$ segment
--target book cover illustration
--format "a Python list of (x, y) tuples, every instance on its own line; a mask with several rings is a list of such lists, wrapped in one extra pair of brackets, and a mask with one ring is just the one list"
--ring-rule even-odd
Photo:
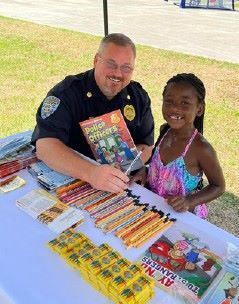
[(238, 304), (239, 302), (239, 274), (236, 274), (232, 272), (226, 272), (221, 279), (218, 284), (215, 288), (209, 300), (208, 304)]
[[(210, 240), (210, 237), (199, 231), (195, 232), (195, 229), (185, 225), (183, 223), (177, 222), (171, 227), (158, 239), (148, 248), (140, 259), (140, 263), (145, 268), (145, 273), (154, 278), (157, 286), (161, 287), (165, 290), (176, 296), (183, 298), (183, 303), (197, 303), (211, 284), (222, 268), (222, 259), (212, 251), (208, 243), (216, 245), (216, 240)], [(192, 301), (188, 301), (190, 297)], [(220, 246), (219, 241), (217, 246)]]
[(89, 119), (79, 123), (85, 136), (97, 161), (102, 164), (113, 164), (115, 163), (119, 165), (122, 171), (126, 171), (132, 163), (131, 171), (141, 168), (143, 164), (140, 158), (138, 158), (133, 165), (133, 161), (136, 157), (138, 153), (137, 149), (130, 134), (126, 124), (120, 110), (118, 110), (90, 119)]
[(28, 214), (34, 218), (47, 225), (53, 232), (59, 233), (72, 226), (76, 224), (80, 224), (84, 218), (82, 211), (69, 206), (63, 203), (43, 189), (37, 189), (33, 190), (17, 200), (16, 205)]

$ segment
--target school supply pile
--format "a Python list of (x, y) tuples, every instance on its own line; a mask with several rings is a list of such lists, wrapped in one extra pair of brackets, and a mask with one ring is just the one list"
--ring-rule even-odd
[(130, 263), (127, 259), (123, 258), (118, 252), (113, 250), (109, 245), (104, 243), (98, 246), (92, 243), (84, 234), (76, 232), (74, 229), (68, 229), (57, 237), (48, 243), (49, 248), (60, 255), (68, 264), (80, 272), (83, 278), (97, 290), (116, 303), (121, 304), (141, 304), (146, 303), (154, 296), (154, 282), (149, 277), (145, 275), (143, 270), (139, 265)]
[(115, 111), (80, 122), (80, 125), (85, 136), (97, 161), (102, 164), (116, 164), (120, 167), (123, 172), (127, 172), (127, 174), (142, 167), (143, 165), (142, 161), (135, 145), (126, 124), (123, 116), (120, 110), (115, 110)]
[(30, 136), (26, 135), (20, 135), (11, 139), (7, 138), (1, 141), (0, 146), (0, 179), (20, 170), (37, 161), (36, 154), (35, 156), (34, 147), (30, 143)]
[(83, 223), (84, 217), (82, 211), (76, 209), (68, 206), (60, 201), (54, 196), (50, 194), (46, 191), (42, 189), (33, 190), (17, 200), (15, 204), (25, 212), (34, 218), (47, 225), (53, 232), (59, 233), (70, 227)]
[(71, 177), (55, 171), (47, 166), (44, 162), (40, 161), (39, 161), (27, 167), (29, 172), (30, 172), (33, 177), (35, 177), (42, 187), (50, 191), (54, 190), (57, 188), (67, 184), (71, 183), (76, 180), (75, 179)]
[(135, 247), (139, 247), (159, 233), (171, 226), (176, 219), (169, 219), (169, 214), (165, 215), (162, 211), (159, 211), (154, 207), (150, 209), (147, 204), (143, 204), (139, 202), (139, 197), (133, 195), (130, 190), (115, 194), (94, 189), (87, 183), (82, 181), (78, 181), (70, 185), (57, 189), (56, 193), (60, 201), (74, 207), (79, 208), (88, 212), (95, 222), (95, 226), (102, 229), (104, 233), (112, 232), (123, 241), (124, 245), (128, 248)]

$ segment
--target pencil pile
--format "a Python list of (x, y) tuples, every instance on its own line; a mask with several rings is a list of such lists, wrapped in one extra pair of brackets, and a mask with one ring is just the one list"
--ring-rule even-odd
[(149, 208), (147, 204), (140, 203), (138, 196), (133, 195), (130, 190), (115, 194), (94, 189), (87, 183), (82, 181), (78, 181), (70, 185), (57, 189), (56, 192), (59, 199), (63, 202), (70, 205), (87, 211), (94, 220), (96, 227), (101, 228), (104, 233), (112, 232), (123, 241), (126, 248), (139, 247), (143, 245), (152, 238), (172, 225), (175, 219), (169, 219), (169, 214), (165, 214), (161, 211), (156, 209), (155, 207)]
[(48, 245), (51, 249), (57, 253), (71, 266), (79, 271), (84, 279), (92, 285), (96, 289), (116, 303), (121, 304), (145, 304), (154, 296), (154, 281), (144, 274), (144, 270), (140, 265), (131, 263), (126, 259), (121, 256), (118, 252), (113, 250), (108, 244), (101, 244), (99, 247), (94, 244), (84, 235), (72, 229), (69, 229), (62, 233), (55, 239), (49, 242)]

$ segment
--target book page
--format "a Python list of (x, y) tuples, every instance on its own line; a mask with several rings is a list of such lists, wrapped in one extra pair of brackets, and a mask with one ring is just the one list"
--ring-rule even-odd
[(59, 233), (72, 226), (77, 223), (82, 221), (83, 219), (83, 212), (78, 209), (74, 209), (76, 208), (69, 207), (69, 208), (56, 218), (50, 223), (48, 225), (49, 228), (53, 231), (57, 233)]
[(19, 207), (29, 214), (31, 216), (34, 218), (37, 218), (39, 214), (40, 214), (55, 204), (55, 199), (50, 199), (47, 195), (43, 193), (46, 191), (39, 189), (32, 191), (24, 196), (18, 199), (16, 203), (18, 207)]
[(46, 191), (41, 189), (36, 189), (27, 194), (21, 198), (17, 199), (16, 205), (26, 212), (28, 214), (34, 218), (38, 220), (49, 227), (53, 232), (59, 233), (75, 224), (84, 220), (83, 212), (67, 205), (58, 200), (57, 198), (50, 194)]
[(238, 274), (231, 272), (226, 272), (221, 279), (218, 284), (215, 288), (209, 301), (208, 300), (208, 304), (238, 304), (239, 298), (239, 272)]

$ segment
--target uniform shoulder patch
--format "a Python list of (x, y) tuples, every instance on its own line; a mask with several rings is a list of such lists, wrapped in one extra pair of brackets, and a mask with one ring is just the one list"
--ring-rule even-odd
[(41, 110), (41, 117), (44, 119), (48, 117), (55, 112), (59, 105), (61, 101), (60, 100), (60, 99), (54, 96), (49, 96), (44, 99)]

